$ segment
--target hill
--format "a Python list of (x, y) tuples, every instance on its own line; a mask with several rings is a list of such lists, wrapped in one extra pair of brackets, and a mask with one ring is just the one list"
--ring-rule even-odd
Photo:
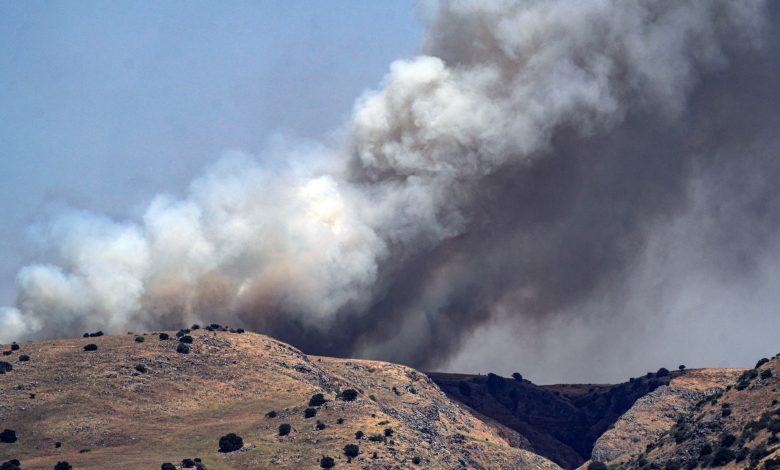
[[(0, 442), (0, 463), (12, 459), (20, 460), (24, 469), (51, 468), (59, 461), (67, 461), (77, 469), (133, 468), (158, 469), (164, 461), (179, 465), (182, 460), (200, 458), (198, 465), (209, 469), (320, 468), (323, 457), (331, 457), (336, 468), (531, 468), (554, 469), (559, 467), (543, 457), (510, 446), (507, 437), (512, 431), (484, 423), (447, 398), (426, 375), (408, 367), (377, 361), (309, 357), (288, 345), (263, 335), (212, 328), (179, 333), (192, 338), (189, 353), (177, 352), (180, 343), (171, 331), (163, 341), (157, 334), (95, 337), (25, 343), (0, 359), (11, 366), (0, 378), (0, 427), (15, 432), (15, 442)], [(244, 440), (240, 451), (219, 452), (219, 438), (233, 432)], [(344, 454), (346, 444), (357, 445), (359, 454), (353, 459)], [(281, 424), (289, 424), (290, 434), (279, 436)], [(95, 344), (98, 350), (85, 351), (86, 344)], [(316, 415), (306, 419), (305, 414), (310, 407)]]

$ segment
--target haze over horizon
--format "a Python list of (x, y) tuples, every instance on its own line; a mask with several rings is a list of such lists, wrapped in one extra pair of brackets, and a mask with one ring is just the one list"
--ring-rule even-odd
[(779, 350), (780, 252), (779, 136), (780, 8), (764, 1), (630, 2), (590, 0), (581, 2), (465, 1), (381, 4), (292, 2), (286, 6), (180, 4), (142, 8), (139, 4), (3, 4), (0, 31), (7, 54), (0, 61), (1, 103), (3, 233), (0, 341), (70, 336), (97, 329), (118, 333), (214, 321), (256, 329), (315, 354), (377, 358), (431, 370), (511, 374), (516, 370), (535, 382), (617, 382), (662, 367), (743, 367)]

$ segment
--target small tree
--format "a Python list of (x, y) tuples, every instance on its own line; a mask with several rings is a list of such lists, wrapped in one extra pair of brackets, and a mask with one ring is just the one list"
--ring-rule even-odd
[(30, 356), (25, 354), (23, 354), (19, 356), (19, 361), (22, 362), (26, 362), (30, 360)]
[(320, 467), (323, 468), (332, 468), (335, 466), (335, 462), (333, 458), (327, 456), (323, 456), (320, 462)]
[(86, 345), (83, 347), (84, 351), (96, 351), (98, 348), (96, 344), (91, 343)]
[(230, 433), (223, 436), (219, 439), (219, 452), (227, 453), (239, 450), (243, 447), (243, 439), (235, 433)]
[(170, 338), (169, 334), (165, 333), (160, 333), (159, 335), (159, 339), (162, 341), (167, 340)]
[(195, 463), (192, 459), (186, 458), (182, 460), (182, 467), (185, 468), (193, 468), (195, 467)]
[(20, 346), (15, 342), (14, 341), (11, 345), (10, 349), (13, 351), (16, 351), (20, 349)]
[(55, 465), (54, 470), (72, 470), (73, 467), (66, 461), (60, 461)]
[(353, 458), (358, 456), (359, 454), (359, 446), (354, 444), (348, 444), (344, 446), (344, 454), (348, 457)]
[(327, 401), (322, 393), (317, 393), (312, 396), (309, 401), (309, 406), (312, 407), (320, 406), (326, 403)]
[(514, 379), (519, 382), (522, 382), (523, 378), (523, 377), (520, 373), (516, 372), (512, 374), (513, 379)]
[(364, 436), (364, 432), (359, 430), (355, 434), (355, 438), (358, 440), (362, 440)]
[(291, 431), (291, 425), (287, 423), (284, 423), (279, 425), (278, 432), (279, 436), (284, 436), (288, 435)]
[(15, 431), (11, 429), (4, 429), (0, 434), (0, 443), (13, 443), (17, 441), (17, 437)]
[(145, 341), (145, 337), (143, 336), (136, 336), (135, 338), (135, 342), (142, 343)]
[(682, 371), (686, 369), (686, 366), (681, 364), (681, 365), (678, 366), (678, 368), (681, 372)]
[(4, 374), (4, 373), (12, 371), (13, 367), (10, 363), (4, 361), (0, 361), (0, 374)]
[(665, 368), (662, 367), (657, 371), (656, 376), (657, 377), (664, 377), (669, 375), (669, 370)]
[(161, 470), (176, 470), (176, 467), (171, 463), (163, 463), (161, 466)]
[(304, 412), (304, 418), (306, 418), (306, 419), (314, 417), (317, 413), (317, 409), (313, 408), (306, 408)]
[(179, 343), (176, 350), (178, 353), (185, 354), (189, 354), (190, 350), (190, 348), (187, 344), (183, 343)]
[(191, 344), (193, 343), (193, 339), (192, 336), (186, 335), (179, 337), (179, 341), (182, 343)]

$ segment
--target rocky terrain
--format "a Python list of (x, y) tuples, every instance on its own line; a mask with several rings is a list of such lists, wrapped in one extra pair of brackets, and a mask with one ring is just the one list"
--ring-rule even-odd
[[(182, 464), (211, 469), (316, 468), (333, 464), (337, 468), (473, 468), (477, 469), (558, 468), (553, 462), (527, 451), (509, 446), (524, 439), (498, 423), (486, 424), (449, 399), (426, 375), (407, 367), (377, 361), (349, 360), (307, 356), (295, 348), (263, 335), (213, 328), (179, 332), (179, 339), (170, 331), (166, 340), (157, 335), (100, 336), (2, 346), (8, 351), (0, 360), (0, 465), (18, 458), (23, 469), (52, 469), (59, 462), (67, 462), (77, 469), (106, 469), (110, 468), (159, 469), (164, 462), (182, 468)], [(234, 432), (242, 440), (240, 450), (220, 453), (220, 438)], [(289, 424), (289, 433), (279, 432)], [(84, 350), (93, 343), (96, 350)]]

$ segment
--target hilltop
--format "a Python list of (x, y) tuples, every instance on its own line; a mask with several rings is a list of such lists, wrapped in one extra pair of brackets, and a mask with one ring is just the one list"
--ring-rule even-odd
[[(90, 337), (25, 343), (1, 358), (11, 369), (0, 375), (0, 427), (14, 431), (16, 441), (0, 443), (0, 463), (12, 459), (20, 460), (24, 469), (53, 467), (58, 461), (66, 461), (78, 469), (133, 468), (158, 469), (165, 461), (179, 465), (183, 459), (200, 459), (197, 465), (210, 469), (319, 468), (326, 457), (332, 458), (336, 468), (558, 468), (553, 462), (525, 450), (511, 447), (507, 437), (513, 433), (497, 424), (486, 424), (449, 399), (425, 374), (404, 366), (376, 361), (310, 357), (295, 348), (263, 335), (219, 328), (178, 332), (188, 344), (179, 342), (173, 332), (139, 335)], [(231, 432), (241, 437), (243, 448), (233, 452), (219, 452), (219, 439)], [(356, 458), (346, 456), (345, 445), (358, 445)], [(289, 434), (280, 436), (281, 425), (289, 424)], [(84, 350), (88, 344), (94, 344), (97, 350)]]

